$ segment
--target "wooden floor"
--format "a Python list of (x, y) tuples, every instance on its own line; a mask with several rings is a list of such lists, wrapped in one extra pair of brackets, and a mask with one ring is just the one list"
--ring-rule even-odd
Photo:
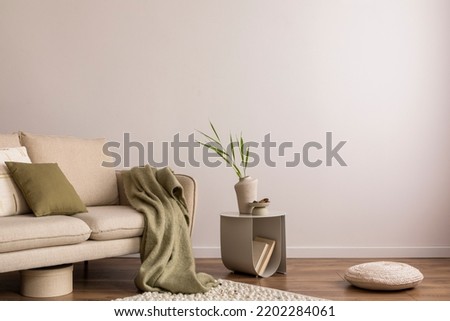
[[(374, 260), (368, 259), (288, 259), (288, 274), (277, 274), (269, 278), (257, 278), (253, 276), (229, 272), (223, 265), (220, 259), (197, 259), (197, 271), (209, 273), (218, 279), (225, 279), (279, 289), (332, 300), (344, 300), (348, 301), (361, 300), (377, 301), (382, 300), (398, 301), (403, 300), (440, 301), (450, 301), (450, 258), (448, 259), (403, 259), (395, 260), (413, 265), (423, 273), (425, 277), (422, 283), (414, 289), (402, 291), (386, 292), (370, 291), (358, 289), (349, 285), (343, 278), (345, 271), (349, 266)], [(135, 288), (133, 280), (139, 265), (139, 258), (114, 258), (101, 260), (90, 261), (87, 270), (82, 262), (74, 265), (74, 290), (71, 294), (46, 300), (110, 300), (135, 295), (139, 293)], [(0, 300), (37, 300), (20, 296), (20, 276), (18, 272), (0, 273)]]

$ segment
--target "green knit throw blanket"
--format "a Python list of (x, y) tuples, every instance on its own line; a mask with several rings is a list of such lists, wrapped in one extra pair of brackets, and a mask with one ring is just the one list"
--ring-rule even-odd
[(167, 167), (159, 169), (147, 165), (143, 167), (135, 167), (123, 172), (123, 180), (126, 195), (132, 207), (143, 214), (145, 218), (145, 222), (140, 251), (141, 265), (134, 283), (141, 291), (168, 291), (174, 293), (204, 293), (216, 285), (216, 280), (210, 275), (203, 273), (196, 273), (194, 260), (189, 232), (189, 217), (182, 187), (171, 170)]

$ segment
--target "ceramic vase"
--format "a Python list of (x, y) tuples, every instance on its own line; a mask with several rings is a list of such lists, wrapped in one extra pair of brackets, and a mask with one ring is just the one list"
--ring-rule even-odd
[(240, 214), (251, 214), (252, 210), (252, 206), (248, 204), (258, 199), (257, 198), (257, 192), (258, 180), (249, 176), (244, 177), (239, 179), (239, 180), (234, 186), (236, 193), (239, 211)]

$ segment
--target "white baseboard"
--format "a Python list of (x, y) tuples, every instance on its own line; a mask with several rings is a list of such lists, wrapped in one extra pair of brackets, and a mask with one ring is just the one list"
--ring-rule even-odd
[(450, 247), (293, 247), (287, 249), (287, 256), (293, 258), (354, 258), (403, 258), (410, 257), (408, 258), (445, 257), (450, 257)]
[(193, 249), (194, 257), (197, 258), (220, 258), (221, 256), (221, 254), (220, 247), (194, 247)]
[[(435, 247), (287, 247), (287, 257), (290, 258), (408, 258), (450, 257), (450, 246), (437, 246)], [(221, 256), (219, 247), (194, 247), (194, 256), (197, 258), (220, 258)]]

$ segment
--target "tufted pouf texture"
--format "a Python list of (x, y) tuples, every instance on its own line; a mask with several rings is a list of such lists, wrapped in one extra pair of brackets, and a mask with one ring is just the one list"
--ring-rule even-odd
[(383, 290), (387, 291), (408, 289), (417, 286), (424, 278), (422, 273), (416, 268), (404, 263), (384, 261), (359, 264), (351, 267), (346, 272), (344, 278), (351, 284), (360, 288), (372, 290)]

